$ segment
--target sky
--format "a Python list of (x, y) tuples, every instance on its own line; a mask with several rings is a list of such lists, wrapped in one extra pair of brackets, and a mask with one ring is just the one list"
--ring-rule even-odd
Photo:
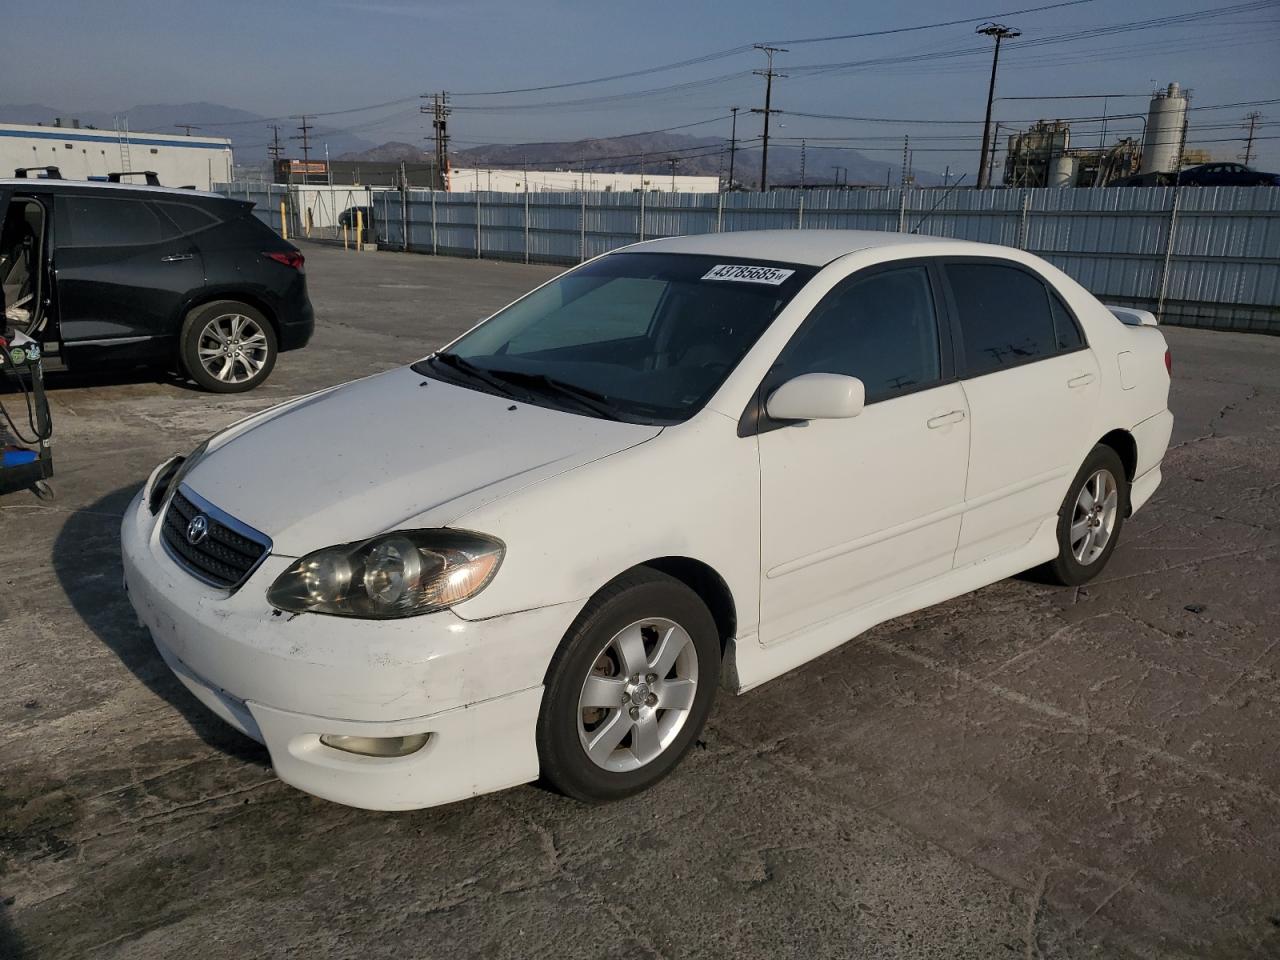
[[(911, 135), (915, 168), (974, 175), (993, 44), (974, 32), (979, 20), (993, 18), (1023, 32), (1002, 47), (994, 117), (1007, 130), (1040, 118), (1109, 116), (1108, 135), (1140, 132), (1141, 120), (1115, 115), (1145, 112), (1149, 92), (1176, 80), (1194, 94), (1190, 141), (1211, 151), (1215, 159), (1234, 159), (1243, 149), (1242, 124), (1248, 111), (1260, 110), (1255, 166), (1280, 170), (1280, 103), (1217, 107), (1280, 97), (1280, 0), (1131, 0), (1125, 3), (1089, 0), (1028, 13), (1054, 0), (924, 0), (912, 4), (835, 0), (650, 1), (639, 5), (580, 0), (439, 0), (311, 0), (187, 2), (180, 0), (41, 0), (0, 35), (4, 102), (44, 104), (66, 110), (120, 110), (135, 104), (210, 101), (271, 116), (345, 111), (320, 120), (373, 141), (422, 141), (430, 129), (414, 98), (426, 92), (451, 91), (453, 144), (569, 140), (679, 127), (680, 134), (729, 136), (731, 106), (739, 106), (738, 136), (748, 141), (760, 134), (764, 79), (751, 73), (766, 61), (750, 44), (768, 42), (788, 49), (775, 57), (774, 108), (771, 134), (793, 143), (804, 137), (819, 169), (824, 144), (852, 146), (874, 158), (897, 162), (905, 135)], [(492, 93), (634, 73), (690, 60), (699, 62), (615, 80), (521, 93)], [(1073, 145), (1097, 144), (1103, 123), (1096, 119), (1073, 121)], [(265, 127), (237, 138), (238, 158), (255, 159), (267, 135)], [(814, 38), (902, 29), (956, 19), (972, 21), (887, 34), (808, 42)], [(1123, 25), (1207, 11), (1216, 16), (1123, 29)], [(1111, 94), (1111, 99), (1011, 99)], [(798, 114), (877, 119), (826, 119)]]

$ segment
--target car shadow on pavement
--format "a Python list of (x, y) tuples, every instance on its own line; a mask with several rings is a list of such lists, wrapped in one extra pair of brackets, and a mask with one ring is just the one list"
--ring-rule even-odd
[(195, 733), (210, 746), (229, 755), (270, 769), (269, 757), (264, 747), (225, 724), (203, 706), (168, 669), (146, 631), (138, 622), (124, 590), (119, 531), (121, 518), (140, 485), (134, 484), (114, 492), (83, 509), (72, 512), (54, 540), (52, 562), (57, 577), (71, 605), (95, 636), (152, 692), (180, 711)]
[(107, 367), (100, 369), (71, 372), (63, 371), (45, 372), (45, 390), (50, 393), (66, 390), (107, 386), (162, 385), (193, 392), (205, 392), (196, 384), (175, 371), (159, 366), (142, 366), (138, 367)]
[(20, 960), (31, 955), (27, 951), (25, 942), (11, 924), (8, 918), (7, 898), (0, 891), (0, 956), (9, 960)]

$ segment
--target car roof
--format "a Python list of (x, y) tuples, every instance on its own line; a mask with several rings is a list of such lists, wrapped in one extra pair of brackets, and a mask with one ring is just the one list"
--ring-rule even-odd
[(33, 178), (0, 178), (0, 188), (8, 187), (27, 189), (79, 191), (124, 191), (150, 194), (225, 200), (230, 199), (223, 194), (168, 186), (151, 186), (143, 184), (125, 183), (115, 183), (40, 177)]
[(693, 254), (747, 258), (819, 266), (823, 266), (845, 255), (870, 249), (896, 250), (907, 256), (912, 255), (916, 246), (931, 246), (930, 255), (944, 255), (948, 253), (990, 255), (1014, 251), (992, 245), (932, 236), (880, 231), (803, 229), (743, 231), (655, 239), (626, 247), (622, 251)]

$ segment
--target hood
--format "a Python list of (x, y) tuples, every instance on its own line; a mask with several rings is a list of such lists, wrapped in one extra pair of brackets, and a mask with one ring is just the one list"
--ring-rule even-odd
[[(468, 509), (528, 485), (620, 451), (658, 435), (660, 427), (622, 423), (534, 406), (425, 377), (403, 367), (288, 404), (275, 414), (251, 421), (212, 448), (188, 473), (185, 484), (224, 511), (272, 537), (275, 553), (294, 557), (328, 545), (363, 539), (397, 527), (464, 497)], [(462, 510), (435, 515), (433, 523), (445, 523)]]

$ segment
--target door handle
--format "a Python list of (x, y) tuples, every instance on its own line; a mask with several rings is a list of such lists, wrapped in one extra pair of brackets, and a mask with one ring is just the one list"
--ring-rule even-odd
[(161, 258), (161, 262), (177, 262), (186, 261), (194, 259), (194, 254), (190, 253), (184, 253), (180, 254), (173, 254), (164, 256)]
[(1095, 381), (1095, 374), (1086, 372), (1072, 378), (1067, 381), (1067, 386), (1073, 389), (1085, 386)]
[(955, 410), (935, 416), (926, 421), (928, 429), (936, 429), (944, 426), (962, 421), (965, 417), (965, 412), (962, 410)]

